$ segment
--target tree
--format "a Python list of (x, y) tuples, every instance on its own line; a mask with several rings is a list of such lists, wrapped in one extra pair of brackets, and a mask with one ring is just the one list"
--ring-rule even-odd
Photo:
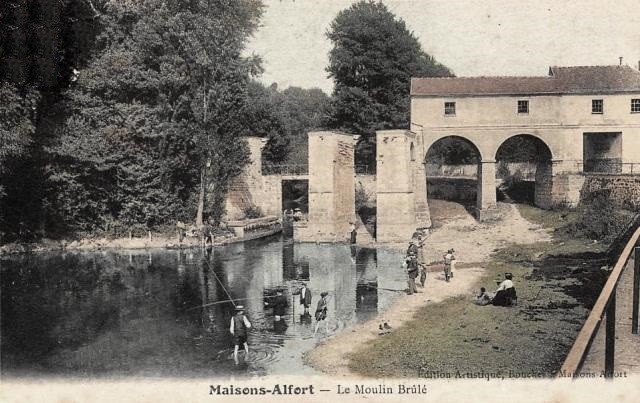
[(263, 161), (267, 164), (277, 164), (282, 163), (289, 153), (290, 149), (290, 133), (285, 129), (282, 113), (277, 100), (280, 94), (275, 88), (267, 88), (262, 84), (256, 81), (252, 81), (248, 87), (248, 95), (246, 104), (243, 112), (245, 128), (247, 134), (266, 138), (267, 142), (263, 150)]
[(64, 114), (58, 106), (62, 93), (73, 79), (73, 71), (87, 60), (97, 26), (93, 12), (88, 5), (88, 0), (4, 0), (0, 5), (0, 100), (0, 186), (0, 232), (22, 233), (25, 228), (45, 229), (48, 184), (45, 173), (46, 163), (43, 148), (53, 137), (57, 125)]
[[(229, 181), (239, 173), (246, 160), (246, 147), (238, 140), (244, 132), (241, 112), (245, 106), (249, 76), (259, 71), (259, 59), (242, 57), (245, 41), (256, 27), (262, 4), (255, 0), (215, 0), (203, 1), (163, 0), (143, 0), (135, 2), (108, 0), (95, 9), (104, 27), (97, 39), (96, 57), (79, 73), (78, 80), (67, 94), (72, 112), (57, 142), (48, 149), (52, 160), (50, 180), (61, 190), (55, 203), (62, 219), (80, 229), (109, 229), (115, 224), (153, 226), (196, 215), (199, 224), (206, 210), (219, 220), (223, 196)], [(207, 190), (215, 196), (205, 206), (205, 194)]]
[(245, 128), (247, 135), (259, 136), (268, 139), (262, 154), (264, 166), (283, 164), (308, 165), (307, 133), (311, 130), (323, 127), (327, 119), (329, 106), (329, 97), (319, 89), (304, 89), (297, 87), (291, 87), (279, 92), (275, 83), (268, 88), (256, 81), (252, 81), (248, 88), (248, 98), (243, 112)]
[[(17, 158), (23, 155), (32, 141), (33, 136), (35, 132), (35, 124), (36, 106), (38, 102), (39, 93), (32, 88), (27, 89), (26, 94), (22, 95), (16, 87), (9, 83), (0, 83), (0, 97), (3, 101), (0, 105), (0, 175), (7, 174), (7, 161), (12, 158)], [(0, 184), (0, 196), (3, 189)]]
[(289, 87), (283, 91), (279, 92), (275, 102), (279, 111), (286, 132), (290, 136), (289, 147), (289, 152), (286, 159), (286, 164), (301, 165), (308, 165), (308, 132), (326, 127), (330, 112), (330, 97), (321, 90), (317, 88), (307, 89), (296, 87)]
[(334, 81), (334, 90), (332, 102), (332, 114), (329, 123), (332, 127), (356, 134), (364, 135), (360, 149), (368, 150), (369, 157), (367, 162), (371, 164), (371, 157), (376, 154), (372, 149), (376, 143), (370, 139), (376, 130), (404, 128), (409, 128), (409, 94), (411, 77), (437, 77), (452, 76), (451, 71), (422, 50), (417, 38), (408, 30), (404, 21), (395, 17), (382, 2), (361, 1), (340, 12), (333, 21), (327, 35), (334, 45), (329, 55), (329, 64), (327, 71)]

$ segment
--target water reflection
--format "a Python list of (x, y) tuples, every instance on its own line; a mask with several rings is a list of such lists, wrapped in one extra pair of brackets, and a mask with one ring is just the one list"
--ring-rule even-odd
[[(399, 267), (400, 258), (396, 253), (341, 245), (296, 244), (277, 237), (268, 239), (201, 250), (136, 251), (26, 255), (2, 260), (1, 367), (3, 375), (146, 376), (181, 376), (227, 374), (305, 373), (312, 370), (302, 365), (301, 354), (315, 345), (312, 316), (322, 290), (330, 293), (328, 318), (330, 331), (342, 329), (369, 318), (386, 308), (404, 285), (403, 274)], [(235, 366), (232, 359), (233, 345), (229, 327), (236, 303), (242, 305), (253, 326), (248, 338), (251, 351), (243, 365)], [(271, 301), (279, 288), (287, 302), (281, 321), (275, 321)], [(298, 293), (304, 281), (313, 294), (310, 315), (305, 315)]]

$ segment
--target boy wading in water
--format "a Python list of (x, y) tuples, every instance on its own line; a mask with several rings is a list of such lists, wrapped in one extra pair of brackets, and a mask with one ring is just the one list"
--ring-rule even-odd
[(321, 321), (325, 321), (326, 332), (328, 335), (328, 324), (327, 317), (328, 299), (327, 297), (329, 293), (325, 291), (321, 293), (321, 298), (318, 302), (317, 307), (315, 314), (316, 324), (314, 332), (314, 336), (317, 332)]
[(234, 348), (234, 360), (237, 365), (238, 363), (238, 353), (240, 345), (243, 344), (245, 352), (245, 359), (249, 352), (247, 341), (247, 331), (251, 328), (251, 324), (244, 314), (244, 308), (241, 304), (236, 307), (236, 314), (232, 317), (230, 325), (230, 331), (233, 336)]

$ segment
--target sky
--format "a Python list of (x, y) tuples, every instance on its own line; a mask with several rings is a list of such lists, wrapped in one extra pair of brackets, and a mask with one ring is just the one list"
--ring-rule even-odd
[[(450, 68), (458, 76), (501, 75), (517, 75), (538, 76), (547, 74), (549, 66), (594, 65), (619, 64), (619, 56), (624, 57), (623, 63), (637, 68), (640, 57), (640, 2), (636, 0), (443, 0), (384, 0), (385, 5), (398, 17), (402, 18), (417, 37), (425, 51)], [(356, 0), (263, 0), (266, 6), (261, 26), (248, 45), (248, 52), (263, 57), (265, 72), (259, 79), (266, 84), (277, 83), (279, 89), (295, 86), (306, 88), (319, 87), (329, 94), (334, 87), (325, 70), (331, 45), (325, 34), (331, 22), (338, 12), (349, 7)]]

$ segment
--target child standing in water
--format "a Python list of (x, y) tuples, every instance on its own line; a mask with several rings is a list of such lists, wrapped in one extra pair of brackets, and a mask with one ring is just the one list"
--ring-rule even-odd
[(233, 336), (234, 348), (234, 360), (237, 365), (238, 363), (238, 353), (241, 343), (244, 347), (245, 353), (245, 359), (249, 352), (247, 338), (248, 329), (251, 329), (251, 324), (244, 314), (244, 308), (241, 304), (235, 307), (236, 313), (231, 319), (230, 326), (230, 331)]
[(325, 291), (321, 293), (321, 297), (317, 304), (317, 308), (315, 314), (316, 324), (314, 332), (314, 336), (317, 332), (321, 321), (325, 321), (326, 332), (328, 335), (328, 324), (327, 317), (328, 299), (327, 297), (329, 293)]

